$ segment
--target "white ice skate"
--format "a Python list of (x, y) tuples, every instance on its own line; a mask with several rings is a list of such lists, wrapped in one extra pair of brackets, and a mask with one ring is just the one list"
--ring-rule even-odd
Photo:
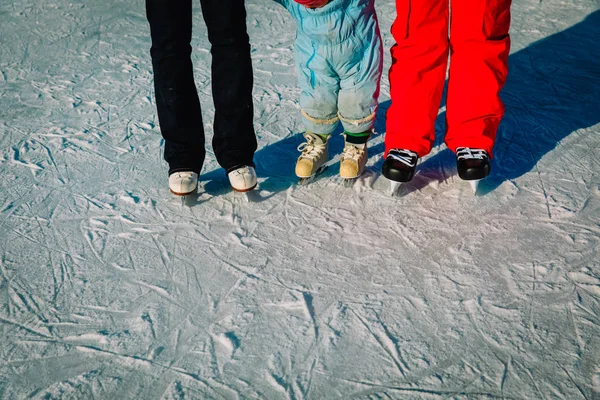
[(301, 179), (301, 183), (305, 180), (309, 179), (316, 175), (322, 168), (328, 159), (328, 137), (325, 141), (318, 135), (307, 131), (304, 135), (306, 142), (302, 143), (297, 150), (302, 152), (297, 161), (295, 171), (296, 175)]
[(170, 191), (174, 194), (178, 196), (185, 196), (195, 192), (198, 185), (198, 174), (194, 172), (190, 171), (173, 172), (169, 177), (169, 185)]
[(255, 170), (252, 166), (243, 166), (228, 172), (228, 176), (231, 185), (234, 191), (241, 192), (247, 192), (253, 190), (257, 185), (257, 178)]

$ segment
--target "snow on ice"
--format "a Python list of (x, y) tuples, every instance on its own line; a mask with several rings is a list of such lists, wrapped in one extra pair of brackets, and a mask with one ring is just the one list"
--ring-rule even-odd
[[(281, 7), (269, 0), (247, 1), (255, 80), (255, 120), (260, 148), (256, 155), (259, 188), (248, 199), (231, 191), (209, 148), (198, 194), (183, 201), (169, 194), (153, 95), (149, 33), (142, 1), (12, 0), (0, 3), (0, 399), (40, 398), (390, 399), (600, 399), (600, 133), (600, 5), (597, 0), (518, 0), (513, 6), (511, 73), (503, 95), (508, 111), (499, 133), (492, 176), (481, 184), (478, 197), (456, 175), (453, 157), (442, 143), (445, 107), (440, 108), (436, 149), (420, 164), (416, 178), (394, 198), (380, 174), (389, 86), (384, 75), (380, 109), (367, 172), (349, 189), (335, 175), (338, 161), (307, 186), (296, 186), (294, 167), (301, 130), (293, 57), (294, 23)], [(210, 142), (213, 112), (209, 74), (209, 47), (199, 5), (195, 1), (193, 48), (196, 80)], [(393, 1), (377, 1), (386, 48), (393, 44), (388, 30), (395, 14)], [(332, 154), (339, 154), (344, 141), (339, 134), (332, 139)]]

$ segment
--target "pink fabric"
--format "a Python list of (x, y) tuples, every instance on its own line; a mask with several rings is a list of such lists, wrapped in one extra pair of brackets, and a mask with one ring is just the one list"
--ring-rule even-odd
[(294, 0), (295, 2), (304, 6), (308, 8), (319, 8), (324, 6), (330, 1), (328, 0)]

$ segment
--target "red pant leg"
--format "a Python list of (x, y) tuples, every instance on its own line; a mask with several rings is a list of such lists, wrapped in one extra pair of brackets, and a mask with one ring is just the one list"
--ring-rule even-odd
[(447, 124), (446, 145), (453, 151), (458, 147), (467, 147), (482, 148), (491, 153), (499, 123), (504, 113), (504, 106), (498, 95), (506, 80), (508, 69), (508, 59), (510, 44), (509, 32), (511, 0), (452, 0), (452, 9), (450, 33), (450, 50), (451, 54), (447, 104)]
[(430, 151), (434, 141), (434, 124), (438, 113), (446, 72), (448, 56), (448, 0), (396, 0), (397, 17), (392, 27), (392, 33), (396, 43), (391, 49), (392, 65), (389, 75), (390, 79), (390, 92), (392, 104), (387, 113), (386, 153), (393, 148), (409, 149), (417, 152), (421, 157)]

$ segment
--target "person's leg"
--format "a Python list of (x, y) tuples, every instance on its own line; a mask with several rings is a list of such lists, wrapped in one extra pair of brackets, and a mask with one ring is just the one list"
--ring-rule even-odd
[(504, 107), (499, 94), (507, 78), (510, 42), (509, 33), (511, 0), (452, 0), (452, 10), (450, 38), (451, 54), (447, 104), (447, 126), (446, 144), (453, 152), (458, 147), (466, 147), (484, 149), (491, 155), (492, 149), (499, 123), (504, 113)]
[(449, 12), (447, 0), (424, 0), (420, 1), (396, 0), (397, 17), (392, 27), (392, 33), (396, 43), (392, 48), (392, 66), (390, 70), (390, 92), (392, 104), (387, 113), (386, 153), (395, 148), (409, 149), (423, 156), (430, 152), (434, 139), (434, 125), (439, 109), (445, 79), (448, 56), (448, 22)]
[(356, 32), (357, 38), (357, 48), (350, 48), (350, 54), (341, 53), (336, 63), (341, 80), (338, 100), (339, 116), (345, 132), (345, 144), (343, 152), (340, 158), (340, 176), (347, 179), (352, 179), (361, 175), (368, 160), (367, 142), (373, 130), (378, 104), (383, 63), (383, 48), (374, 8), (366, 10), (371, 13), (367, 23), (363, 30)]
[(337, 105), (340, 86), (340, 79), (321, 50), (316, 50), (307, 38), (298, 38), (295, 46), (296, 56), (296, 68), (298, 76), (298, 81), (301, 91), (299, 104), (301, 108), (302, 120), (307, 131), (321, 135), (331, 135), (339, 122)]
[(204, 134), (199, 101), (193, 77), (193, 69), (190, 57), (191, 49), (190, 45), (192, 26), (191, 0), (182, 0), (174, 2), (166, 0), (146, 0), (146, 10), (151, 32), (152, 43), (151, 54), (153, 67), (156, 102), (161, 132), (165, 140), (165, 151), (164, 156), (169, 165), (169, 172), (186, 171), (200, 172), (205, 157), (204, 142)]
[[(383, 64), (383, 48), (376, 17), (374, 11), (365, 32), (356, 32), (360, 37), (355, 46), (348, 46), (347, 51), (343, 52), (343, 46), (336, 52), (334, 59), (340, 79), (340, 89), (338, 99), (339, 116), (346, 134), (357, 136), (370, 133), (374, 126), (378, 102)], [(352, 41), (346, 41), (345, 45)]]
[(296, 164), (296, 175), (301, 178), (306, 178), (314, 175), (328, 159), (328, 140), (339, 122), (337, 104), (339, 88), (339, 78), (324, 55), (312, 45), (308, 37), (302, 37), (297, 39), (295, 47), (296, 53), (296, 66), (299, 85), (301, 90), (300, 101), (302, 120), (306, 130), (304, 134), (306, 141), (299, 148), (302, 152)]
[(212, 88), (215, 112), (213, 147), (218, 163), (228, 172), (243, 165), (253, 166), (253, 157), (257, 147), (257, 143), (253, 123), (253, 104), (252, 97), (253, 77), (249, 39), (246, 28), (246, 12), (243, 0), (201, 0), (203, 16), (207, 26), (209, 39), (211, 43), (212, 65)]

